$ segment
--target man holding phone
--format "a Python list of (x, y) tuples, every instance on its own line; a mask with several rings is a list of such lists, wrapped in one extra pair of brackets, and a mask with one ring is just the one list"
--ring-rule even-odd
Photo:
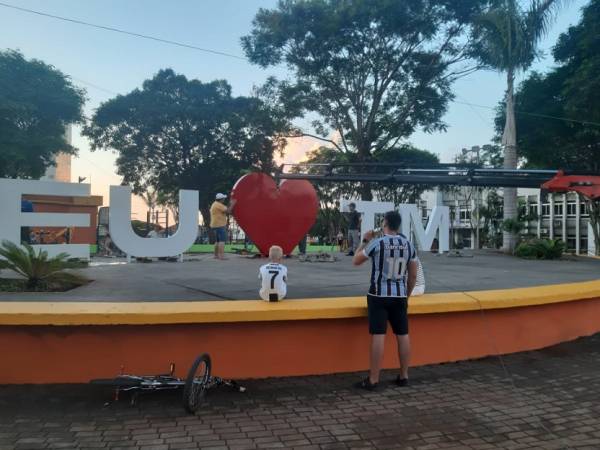
[(385, 336), (388, 320), (397, 339), (400, 373), (395, 381), (398, 386), (408, 386), (408, 370), (410, 358), (410, 344), (408, 332), (408, 300), (415, 286), (418, 266), (415, 249), (406, 237), (399, 233), (401, 219), (398, 211), (390, 211), (385, 214), (383, 224), (383, 236), (375, 238), (373, 230), (364, 234), (362, 243), (357, 250), (353, 258), (353, 264), (358, 266), (371, 259), (372, 263), (372, 270), (369, 289), (367, 297), (369, 326), (371, 337), (370, 372), (368, 377), (356, 384), (356, 387), (368, 390), (375, 390), (379, 384), (379, 379), (384, 353)]

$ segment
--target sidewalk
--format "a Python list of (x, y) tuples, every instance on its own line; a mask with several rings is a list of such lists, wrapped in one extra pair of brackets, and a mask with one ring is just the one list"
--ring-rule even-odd
[[(90, 267), (80, 272), (95, 281), (79, 288), (60, 293), (0, 293), (0, 301), (126, 301), (190, 301), (213, 300), (245, 300), (258, 299), (258, 270), (266, 259), (249, 259), (235, 255), (228, 255), (229, 261), (215, 261), (210, 255), (191, 256), (183, 263), (158, 262), (125, 264), (123, 260), (94, 258)], [(427, 293), (499, 289), (565, 283), (594, 280), (600, 278), (600, 260), (581, 257), (571, 257), (558, 261), (545, 261), (527, 260), (485, 250), (475, 252), (465, 251), (463, 257), (454, 257), (423, 252), (420, 256), (424, 267)], [(284, 260), (289, 272), (288, 299), (358, 296), (364, 296), (367, 291), (371, 267), (369, 263), (359, 267), (352, 266), (351, 258), (337, 253), (338, 261), (334, 263), (318, 262), (300, 262), (296, 258)], [(8, 276), (8, 271), (4, 271), (0, 276)]]
[[(212, 392), (206, 406), (197, 416), (184, 415), (179, 392), (142, 395), (137, 406), (131, 407), (125, 398), (118, 403), (102, 407), (109, 396), (106, 392), (87, 385), (61, 386), (0, 386), (0, 449), (81, 448), (172, 450), (189, 448), (218, 449), (292, 448), (305, 449), (492, 449), (496, 448), (519, 449), (600, 448), (600, 334), (551, 348), (504, 357), (504, 362), (515, 383), (515, 388), (497, 358), (416, 368), (411, 373), (413, 382), (409, 388), (390, 387), (375, 393), (357, 391), (349, 387), (360, 375), (354, 374), (246, 381), (248, 392), (244, 394), (222, 391)], [(391, 379), (394, 375), (388, 372), (384, 378)], [(214, 370), (218, 374), (218, 361)]]

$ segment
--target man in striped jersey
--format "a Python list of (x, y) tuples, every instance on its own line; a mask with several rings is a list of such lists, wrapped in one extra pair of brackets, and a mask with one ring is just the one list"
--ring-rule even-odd
[(375, 239), (373, 230), (365, 233), (362, 243), (353, 258), (353, 265), (360, 265), (371, 259), (372, 269), (369, 292), (367, 296), (369, 329), (371, 340), (370, 372), (368, 377), (355, 386), (372, 391), (377, 388), (384, 352), (384, 344), (388, 320), (397, 339), (400, 367), (400, 373), (395, 381), (398, 386), (408, 386), (408, 370), (410, 354), (410, 343), (408, 333), (408, 319), (407, 312), (408, 300), (415, 285), (418, 267), (415, 249), (405, 236), (399, 233), (401, 219), (398, 211), (390, 211), (385, 214), (383, 224), (384, 236)]

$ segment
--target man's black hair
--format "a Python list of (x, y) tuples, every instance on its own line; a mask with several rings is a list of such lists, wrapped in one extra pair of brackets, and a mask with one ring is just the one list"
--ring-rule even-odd
[(395, 231), (395, 232), (399, 231), (401, 223), (401, 217), (400, 215), (397, 211), (393, 210), (385, 213), (384, 218), (384, 220), (387, 226), (391, 231)]
[(352, 202), (347, 206), (356, 208), (356, 204), (353, 202)]

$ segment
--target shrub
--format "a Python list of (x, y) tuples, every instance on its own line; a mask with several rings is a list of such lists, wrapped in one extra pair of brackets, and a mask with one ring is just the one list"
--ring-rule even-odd
[(537, 259), (556, 259), (561, 257), (566, 248), (566, 246), (564, 242), (558, 239), (531, 239), (531, 240), (520, 243), (517, 247), (515, 251), (516, 256), (524, 258)]
[(81, 263), (78, 261), (68, 260), (70, 256), (66, 253), (62, 253), (52, 258), (48, 257), (48, 253), (41, 249), (36, 252), (31, 245), (25, 244), (21, 247), (9, 241), (3, 241), (0, 247), (0, 255), (6, 259), (0, 261), (0, 268), (9, 269), (23, 277), (26, 281), (26, 288), (34, 290), (54, 285), (65, 285), (76, 286), (84, 284), (88, 281), (85, 277), (75, 273), (66, 271), (66, 269), (81, 267)]
[(525, 225), (523, 222), (515, 219), (505, 219), (502, 223), (502, 229), (507, 232), (518, 235), (524, 229)]

